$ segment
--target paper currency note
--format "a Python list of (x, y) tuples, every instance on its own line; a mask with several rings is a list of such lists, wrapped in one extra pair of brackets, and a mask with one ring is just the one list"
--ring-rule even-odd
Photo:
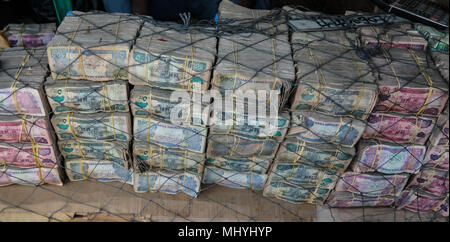
[(0, 117), (0, 140), (4, 142), (13, 142), (17, 143), (24, 142), (33, 142), (41, 144), (45, 144), (49, 145), (54, 143), (54, 132), (52, 128), (48, 119), (44, 117), (24, 116), (4, 116)]
[(34, 186), (47, 184), (63, 186), (63, 182), (60, 171), (59, 167), (45, 168), (25, 168), (27, 169), (9, 167), (6, 170), (0, 169), (0, 186), (5, 186), (15, 184)]
[(448, 171), (449, 169), (449, 146), (445, 146), (439, 145), (440, 146), (435, 146), (428, 144), (428, 147), (426, 155), (424, 161), (424, 168), (430, 168), (444, 171)]
[(20, 84), (17, 88), (12, 88), (13, 84), (11, 83), (4, 83), (0, 82), (0, 115), (20, 115), (45, 116), (47, 112), (43, 104), (47, 102), (42, 89), (38, 87), (25, 87)]
[(210, 166), (214, 166), (222, 169), (227, 170), (238, 172), (250, 172), (262, 174), (266, 173), (271, 163), (272, 163), (273, 157), (255, 156), (244, 158), (235, 158), (223, 156), (219, 156), (217, 157), (208, 157), (206, 160), (205, 165)]
[(56, 30), (56, 23), (50, 23), (48, 24), (9, 24), (7, 33), (6, 31), (6, 36), (11, 47), (22, 47), (20, 46), (29, 47), (33, 47), (46, 46), (50, 41), (53, 37)]
[(295, 186), (295, 185), (282, 182), (269, 182), (264, 186), (263, 196), (268, 197), (274, 197), (279, 199), (285, 201), (296, 204), (302, 203), (323, 204), (327, 198), (331, 190), (327, 189), (318, 187), (313, 187)]
[(103, 113), (89, 114), (70, 113), (66, 114), (61, 114), (53, 116), (51, 121), (60, 140), (70, 140), (74, 139), (104, 141), (129, 141), (131, 134), (131, 123), (129, 113)]
[(410, 182), (407, 187), (409, 189), (419, 189), (419, 194), (423, 196), (430, 197), (444, 197), (449, 194), (449, 171), (442, 171), (434, 169), (424, 169), (412, 177)]
[(189, 195), (193, 197), (197, 197), (200, 191), (201, 178), (198, 174), (194, 174), (187, 172), (177, 172), (165, 170), (158, 171), (139, 173), (138, 172), (134, 173), (134, 191), (138, 193), (151, 192), (161, 192), (171, 194), (176, 194), (182, 192)]
[(230, 135), (210, 135), (208, 138), (208, 147), (206, 153), (207, 157), (211, 157), (224, 156), (236, 158), (247, 158), (251, 156), (265, 156), (274, 157), (279, 146), (279, 144), (276, 140), (268, 138), (263, 140), (257, 139), (248, 139), (236, 136)]
[(0, 166), (13, 167), (23, 168), (46, 167), (54, 167), (58, 165), (60, 158), (52, 145), (37, 144), (19, 143), (0, 143)]
[(206, 144), (207, 128), (198, 126), (183, 126), (170, 123), (150, 116), (144, 117), (136, 116), (134, 119), (133, 133), (136, 140), (150, 142), (168, 148), (185, 149), (193, 152), (202, 153), (204, 152)]
[(92, 180), (102, 182), (106, 182), (119, 181), (124, 183), (133, 184), (133, 170), (126, 170), (122, 167), (115, 164), (114, 162), (98, 160), (88, 160), (79, 159), (75, 160), (65, 161), (65, 167), (66, 173), (68, 177), (71, 181)]
[(260, 174), (252, 172), (241, 172), (225, 170), (217, 167), (211, 166), (206, 166), (205, 169), (202, 183), (207, 184), (217, 184), (233, 188), (243, 189), (262, 190), (268, 176), (264, 174)]
[(331, 207), (345, 208), (348, 207), (388, 207), (394, 204), (395, 198), (390, 196), (372, 197), (366, 197), (359, 194), (348, 192), (339, 192), (333, 191), (330, 195), (327, 200), (327, 205)]

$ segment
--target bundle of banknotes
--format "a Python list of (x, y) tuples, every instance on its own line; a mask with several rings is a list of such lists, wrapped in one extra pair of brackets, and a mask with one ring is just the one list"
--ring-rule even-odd
[(449, 35), (448, 30), (446, 31), (440, 31), (430, 26), (418, 23), (415, 23), (415, 28), (418, 32), (422, 34), (424, 38), (428, 41), (428, 46), (432, 51), (443, 52), (448, 54), (449, 50)]
[(396, 205), (398, 209), (405, 209), (413, 212), (424, 213), (432, 213), (435, 215), (440, 214), (441, 216), (448, 217), (449, 215), (449, 201), (448, 192), (446, 197), (440, 198), (422, 196), (414, 189), (407, 189), (402, 192), (401, 196), (397, 199)]
[(209, 89), (210, 83), (210, 78), (215, 58), (216, 50), (216, 40), (213, 29), (204, 28), (198, 29), (194, 27), (186, 29), (183, 25), (175, 24), (171, 25), (155, 22), (145, 22), (140, 31), (140, 35), (137, 39), (130, 54), (129, 72), (128, 76), (130, 84), (137, 85), (146, 85), (164, 89), (202, 92)]
[(45, 48), (38, 48), (24, 49), (20, 47), (0, 50), (0, 115), (21, 115), (46, 116), (49, 112), (49, 108), (43, 86), (44, 81), (47, 74), (47, 61)]
[(441, 75), (445, 81), (449, 82), (449, 55), (448, 53), (434, 52), (433, 51), (432, 56), (433, 60)]
[(428, 47), (428, 43), (423, 37), (415, 28), (415, 26), (411, 23), (400, 23), (396, 24), (391, 24), (378, 26), (374, 26), (360, 27), (358, 30), (361, 36), (361, 39), (364, 45), (371, 47), (379, 47), (379, 46), (391, 48), (413, 49), (416, 50), (424, 50)]
[(415, 114), (436, 117), (443, 111), (448, 99), (448, 84), (440, 75), (433, 63), (430, 56), (424, 51), (417, 50), (391, 49), (381, 48), (379, 54), (372, 56), (371, 61), (373, 67), (377, 73), (379, 89), (379, 101), (374, 111), (389, 112), (393, 112), (407, 114)]
[(25, 47), (30, 48), (35, 47), (46, 46), (51, 40), (54, 36), (56, 31), (56, 23), (38, 24), (27, 24), (23, 23), (21, 24), (10, 24), (7, 26), (7, 30), (5, 34), (11, 47)]
[(413, 176), (407, 187), (409, 189), (417, 189), (419, 194), (423, 196), (430, 197), (446, 197), (449, 193), (449, 170), (444, 171), (436, 169), (430, 168), (432, 169), (423, 169), (417, 174)]
[(128, 59), (132, 45), (137, 35), (142, 23), (141, 19), (136, 16), (124, 14), (106, 13), (92, 12), (86, 13), (75, 11), (67, 15), (59, 26), (55, 36), (48, 44), (48, 60), (53, 79), (78, 79), (95, 81), (122, 80), (128, 80), (127, 66), (129, 66)]
[(388, 207), (393, 205), (395, 201), (395, 196), (384, 196), (372, 197), (362, 196), (361, 194), (349, 192), (341, 191), (342, 192), (333, 191), (329, 196), (326, 202), (327, 206), (340, 208), (345, 207)]

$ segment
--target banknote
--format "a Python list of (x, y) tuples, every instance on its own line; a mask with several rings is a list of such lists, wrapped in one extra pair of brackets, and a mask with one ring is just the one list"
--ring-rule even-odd
[(140, 35), (137, 39), (130, 56), (129, 79), (130, 83), (134, 85), (147, 85), (155, 87), (173, 90), (183, 90), (197, 92), (202, 92), (209, 89), (210, 82), (209, 81), (216, 52), (216, 39), (207, 33), (212, 34), (214, 30), (205, 28), (200, 31), (195, 28), (184, 28), (183, 30), (181, 25), (170, 28), (166, 26), (161, 26), (156, 23), (145, 22), (140, 31)]
[(0, 166), (24, 168), (45, 167), (54, 167), (58, 165), (60, 160), (59, 154), (57, 153), (58, 151), (53, 145), (49, 145), (34, 143), (35, 144), (25, 143), (0, 143)]
[(7, 29), (6, 36), (11, 47), (33, 47), (46, 46), (51, 40), (54, 36), (56, 31), (56, 23), (38, 24), (27, 24), (23, 23), (21, 24), (8, 24)]
[(423, 168), (430, 168), (444, 171), (448, 171), (449, 169), (449, 146), (437, 145), (439, 146), (430, 145), (430, 143), (428, 143), (427, 147), (427, 152), (425, 156)]
[[(293, 32), (291, 36), (291, 40), (293, 44), (293, 49), (296, 50), (306, 46), (313, 48), (324, 47), (324, 48), (338, 51), (347, 50), (354, 48), (357, 37), (357, 33), (349, 31), (341, 30), (334, 30), (332, 31), (327, 31), (307, 32), (297, 31)], [(294, 10), (288, 10), (292, 13), (299, 11), (296, 9)], [(302, 15), (311, 14), (309, 13), (299, 13)]]
[(244, 157), (240, 158), (236, 158), (224, 156), (218, 156), (216, 157), (208, 157), (206, 160), (205, 165), (210, 166), (214, 166), (222, 169), (227, 170), (238, 172), (250, 172), (262, 174), (266, 173), (273, 160), (273, 157), (257, 156)]
[(430, 197), (444, 197), (449, 194), (449, 171), (444, 171), (433, 169), (424, 169), (412, 177), (410, 182), (408, 184), (407, 189), (418, 189), (419, 194), (423, 196)]
[(134, 119), (133, 132), (135, 140), (151, 142), (164, 147), (169, 148), (183, 149), (199, 153), (203, 153), (206, 145), (207, 129), (206, 127), (196, 126), (183, 126), (167, 122), (150, 116), (144, 117), (136, 116)]
[(47, 50), (48, 60), (53, 79), (65, 79), (69, 78), (96, 81), (103, 81), (120, 79), (124, 81), (128, 79), (127, 71), (129, 52), (136, 37), (142, 21), (136, 16), (114, 13), (86, 13), (75, 11), (66, 16), (59, 26), (55, 37), (49, 42)]
[(68, 177), (70, 181), (93, 180), (101, 182), (108, 182), (119, 181), (124, 183), (133, 184), (133, 170), (127, 170), (122, 167), (117, 165), (113, 162), (108, 161), (84, 159), (76, 159), (76, 160), (65, 161), (65, 170)]
[(12, 142), (16, 143), (25, 142), (31, 142), (49, 145), (54, 143), (55, 137), (53, 129), (47, 117), (28, 116), (24, 115), (25, 116), (0, 116), (0, 141), (9, 143)]
[(402, 23), (386, 26), (374, 26), (362, 27), (358, 29), (358, 30), (361, 35), (361, 39), (364, 45), (373, 47), (380, 46), (392, 48), (399, 48), (421, 50), (425, 50), (428, 44), (428, 43), (422, 36), (415, 28), (413, 24), (409, 23)]
[(390, 196), (370, 197), (366, 197), (359, 194), (348, 192), (340, 192), (332, 191), (326, 202), (327, 206), (340, 208), (355, 207), (389, 207), (393, 205), (395, 201), (395, 198)]
[(127, 113), (100, 113), (90, 114), (69, 113), (65, 114), (59, 114), (52, 117), (51, 121), (59, 139), (64, 140), (78, 139), (85, 140), (108, 141), (129, 141), (131, 136), (131, 126), (130, 115)]
[(358, 152), (356, 157), (351, 166), (352, 171), (359, 173), (376, 172), (387, 174), (409, 173), (414, 174), (418, 173), (424, 163), (424, 158), (427, 150), (425, 146), (412, 144), (401, 145), (385, 142), (381, 142), (374, 140), (362, 140), (358, 145)]
[(134, 170), (144, 173), (145, 171), (164, 170), (182, 171), (189, 172), (196, 174), (202, 174), (204, 168), (205, 158), (204, 154), (179, 149), (167, 148), (147, 142), (139, 141), (135, 141), (133, 145)]
[(91, 141), (71, 140), (60, 140), (58, 143), (59, 149), (66, 161), (69, 160), (86, 159), (108, 161), (113, 162), (117, 165), (127, 169), (129, 168), (132, 161), (128, 142), (119, 141), (109, 142), (95, 142)]
[(449, 36), (448, 32), (442, 31), (440, 31), (430, 26), (418, 23), (415, 24), (415, 29), (424, 36), (424, 37), (428, 42), (429, 47), (434, 51), (432, 52), (440, 52), (447, 53), (448, 55), (449, 49)]
[(413, 190), (404, 190), (401, 195), (396, 205), (398, 209), (405, 209), (413, 212), (428, 213), (432, 212), (437, 213), (448, 218), (449, 214), (448, 194), (446, 198), (435, 198), (425, 197), (418, 194), (416, 190), (412, 189)]
[(429, 139), (428, 143), (433, 146), (448, 146), (449, 142), (449, 136), (450, 138), (449, 131), (449, 113), (447, 112), (442, 112), (438, 119), (435, 127)]
[(355, 148), (340, 147), (330, 144), (317, 144), (309, 143), (293, 138), (287, 138), (280, 146), (275, 158), (275, 162), (282, 163), (292, 163), (296, 164), (299, 163), (322, 168), (335, 170), (342, 174), (345, 171), (355, 155)]
[(17, 168), (9, 167), (6, 169), (0, 169), (0, 186), (5, 186), (15, 184), (26, 185), (31, 186), (35, 186), (47, 184), (63, 186), (63, 180), (60, 169), (58, 167), (46, 168), (45, 167), (39, 168)]
[(269, 173), (269, 182), (282, 182), (296, 185), (304, 187), (318, 187), (326, 189), (333, 189), (339, 177), (339, 175), (336, 171), (319, 168), (306, 165), (302, 164), (295, 164), (291, 163), (287, 164), (279, 163), (275, 163), (272, 167)]
[(365, 123), (359, 120), (347, 117), (338, 117), (330, 116), (314, 112), (298, 111), (300, 112), (292, 112), (291, 128), (289, 130), (286, 137), (295, 137), (306, 142), (319, 144), (324, 143), (330, 143), (347, 147), (353, 147), (361, 137), (365, 128)]
[(123, 81), (96, 82), (80, 80), (60, 80), (56, 81), (51, 79), (46, 81), (45, 89), (50, 105), (55, 113), (77, 112), (82, 113), (109, 112), (129, 112), (128, 99), (128, 83)]
[(0, 115), (21, 115), (44, 116), (47, 114), (46, 99), (43, 89), (38, 86), (25, 86), (20, 83), (18, 83), (16, 87), (13, 83), (4, 82), (0, 82), (0, 100), (2, 100), (0, 103)]
[(304, 81), (300, 79), (295, 93), (292, 99), (292, 103), (291, 110), (296, 111), (314, 111), (326, 114), (339, 115), (350, 115), (359, 119), (365, 120), (371, 112), (375, 105), (378, 95), (378, 90), (376, 84), (360, 82), (355, 83), (329, 82), (323, 83), (319, 80), (310, 81), (306, 80)]
[(278, 117), (261, 117), (239, 113), (213, 111), (211, 120), (210, 131), (210, 135), (235, 135), (246, 138), (255, 139), (261, 139), (272, 138), (279, 142), (283, 141), (288, 128), (289, 128), (290, 116), (288, 112), (281, 112)]
[(210, 135), (208, 138), (208, 147), (206, 153), (207, 157), (211, 157), (224, 156), (235, 158), (247, 158), (253, 156), (265, 156), (274, 157), (278, 149), (279, 144), (276, 140), (268, 138), (263, 140), (249, 139), (244, 138), (233, 135)]
[[(210, 116), (208, 102), (202, 102), (203, 97), (201, 93), (184, 92), (189, 95), (190, 101), (185, 103), (180, 100), (178, 101), (172, 101), (170, 96), (177, 94), (176, 91), (157, 88), (156, 87), (142, 86), (137, 86), (131, 92), (130, 103), (133, 116), (145, 116), (152, 115), (158, 118), (171, 121), (172, 115), (179, 114), (181, 110), (185, 118), (183, 121), (190, 119), (190, 122), (183, 122), (200, 126), (207, 126)], [(198, 99), (200, 101), (193, 101)]]
[[(218, 57), (211, 84), (211, 89), (224, 93), (228, 90), (235, 91), (241, 91), (245, 93), (249, 91), (262, 91), (262, 90), (279, 92), (276, 97), (268, 95), (267, 99), (269, 103), (273, 103), (277, 98), (282, 107), (288, 97), (295, 78), (295, 72), (288, 35), (276, 36), (276, 38), (270, 38), (262, 33), (252, 33), (250, 37), (239, 34), (235, 34), (219, 37)], [(247, 47), (252, 45), (252, 49)]]
[(424, 145), (431, 134), (436, 122), (434, 118), (423, 117), (419, 116), (412, 116), (390, 113), (372, 113), (367, 120), (367, 126), (362, 137), (365, 139), (377, 139), (383, 141), (392, 142), (397, 144), (412, 143), (420, 145)]
[(0, 61), (2, 64), (0, 67), (0, 82), (7, 82), (12, 83), (16, 82), (26, 84), (32, 86), (41, 85), (48, 73), (48, 68), (47, 66), (48, 62), (46, 54), (46, 47), (27, 48), (19, 47), (0, 49)]
[(317, 186), (315, 187), (311, 187), (297, 186), (292, 184), (281, 182), (269, 182), (264, 186), (263, 196), (268, 197), (274, 197), (279, 199), (285, 201), (296, 204), (302, 203), (323, 204), (329, 195), (331, 190)]
[(134, 182), (133, 186), (135, 192), (139, 193), (152, 192), (161, 192), (171, 194), (175, 194), (183, 192), (188, 195), (193, 197), (197, 197), (200, 192), (201, 177), (197, 174), (186, 172), (179, 172), (164, 170), (160, 170), (158, 171), (154, 171), (141, 173), (137, 172), (133, 173), (134, 178)]
[(347, 172), (342, 174), (336, 185), (335, 190), (339, 192), (343, 192), (345, 191), (360, 194), (364, 196), (374, 197), (383, 196), (398, 196), (401, 192), (405, 186), (409, 178), (409, 174), (405, 174), (385, 175), (381, 174), (373, 173), (362, 174), (353, 172)]
[(265, 183), (267, 179), (267, 175), (263, 174), (259, 174), (254, 172), (241, 172), (225, 170), (217, 167), (211, 166), (206, 166), (204, 172), (202, 183), (207, 184), (216, 184), (233, 188), (243, 189), (262, 190)]

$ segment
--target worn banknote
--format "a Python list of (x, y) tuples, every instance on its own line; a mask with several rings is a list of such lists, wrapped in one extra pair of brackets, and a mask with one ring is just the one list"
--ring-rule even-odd
[(55, 139), (55, 135), (52, 127), (47, 117), (27, 116), (15, 116), (0, 116), (0, 141), (5, 142), (13, 142), (17, 143), (24, 142), (30, 143), (32, 142), (36, 143), (49, 145), (53, 143)]
[(341, 173), (345, 171), (355, 155), (355, 148), (341, 147), (330, 144), (317, 144), (309, 143), (293, 138), (287, 138), (280, 146), (275, 158), (275, 162), (287, 164), (288, 163), (299, 164), (299, 163), (322, 168), (335, 170)]
[(130, 115), (127, 113), (100, 113), (90, 114), (69, 113), (65, 114), (59, 114), (52, 117), (51, 121), (56, 133), (57, 133), (59, 139), (64, 140), (69, 140), (76, 139), (98, 141), (129, 141), (131, 136), (131, 126)]
[(11, 167), (25, 168), (44, 167), (53, 167), (58, 166), (60, 159), (57, 149), (52, 145), (48, 145), (35, 143), (0, 143), (0, 167), (4, 166), (8, 168)]
[(449, 49), (449, 35), (448, 31), (441, 31), (430, 26), (419, 23), (415, 23), (415, 29), (424, 36), (424, 37), (428, 42), (429, 47), (433, 50), (434, 53), (440, 53), (438, 52), (447, 53), (448, 55)]
[(430, 145), (428, 142), (426, 157), (425, 155), (424, 164), (423, 168), (430, 168), (444, 171), (448, 171), (449, 169), (449, 146), (439, 145), (438, 146)]
[(341, 192), (345, 191), (360, 194), (364, 196), (374, 197), (383, 196), (398, 196), (403, 189), (405, 187), (409, 177), (409, 174), (403, 174), (387, 175), (376, 173), (368, 173), (362, 174), (354, 172), (347, 172), (342, 174), (336, 185), (335, 190)]
[(9, 167), (6, 169), (0, 169), (0, 186), (5, 186), (15, 184), (26, 185), (31, 186), (35, 186), (47, 184), (63, 186), (63, 179), (59, 167), (53, 167), (49, 168), (45, 167), (39, 168), (17, 168)]
[(46, 46), (51, 40), (54, 36), (56, 31), (56, 23), (38, 24), (27, 24), (23, 23), (21, 24), (8, 24), (7, 28), (6, 37), (11, 47), (35, 47)]
[(132, 161), (128, 142), (121, 141), (107, 142), (102, 142), (75, 140), (60, 140), (58, 143), (59, 149), (65, 160), (84, 159), (99, 160), (106, 161), (110, 161), (126, 169), (128, 169)]
[(361, 137), (365, 128), (365, 123), (359, 120), (347, 117), (340, 117), (330, 116), (314, 112), (298, 111), (300, 112), (292, 112), (291, 128), (289, 130), (286, 137), (295, 137), (306, 142), (319, 144), (326, 143), (330, 143), (347, 147), (353, 147)]
[(59, 26), (56, 33), (55, 37), (49, 42), (47, 50), (49, 64), (53, 79), (65, 79), (70, 78), (97, 81), (117, 80), (115, 79), (128, 80), (127, 72), (129, 52), (134, 41), (137, 36), (141, 23), (141, 19), (136, 16), (126, 14), (112, 13), (86, 13), (75, 11), (66, 16)]
[(417, 31), (412, 23), (401, 23), (399, 24), (386, 25), (378, 26), (374, 26), (362, 27), (358, 29), (361, 35), (361, 39), (364, 44), (370, 47), (382, 46), (392, 48), (412, 49), (419, 50), (425, 50), (428, 44), (428, 42), (423, 38), (421, 34)]
[(128, 97), (128, 83), (120, 80), (104, 82), (96, 82), (81, 80), (57, 80), (57, 81), (50, 79), (45, 83), (45, 88), (49, 103), (54, 113), (60, 113), (75, 112), (84, 113), (107, 112), (129, 112)]
[(365, 139), (378, 139), (378, 140), (390, 142), (398, 144), (412, 143), (420, 145), (424, 145), (428, 139), (435, 125), (436, 121), (434, 118), (415, 116), (411, 116), (392, 113), (372, 113), (367, 120), (367, 126), (362, 137)]
[(204, 172), (203, 179), (202, 183), (207, 184), (217, 184), (233, 188), (243, 189), (262, 190), (265, 183), (267, 179), (267, 175), (263, 174), (259, 174), (254, 172), (241, 172), (222, 169), (214, 166), (206, 166)]
[(44, 80), (48, 73), (46, 50), (45, 47), (28, 48), (18, 47), (13, 47), (15, 48), (0, 49), (0, 61), (2, 64), (0, 68), (0, 82), (10, 83), (9, 87), (13, 90), (15, 89), (19, 89), (19, 86), (12, 86), (13, 82), (21, 83), (25, 86), (39, 86)]
[(207, 157), (211, 157), (224, 156), (236, 158), (247, 158), (253, 156), (265, 156), (274, 157), (279, 147), (279, 143), (275, 140), (270, 138), (264, 139), (248, 139), (236, 136), (230, 135), (210, 135), (208, 138), (208, 147), (206, 153)]
[(339, 177), (337, 171), (314, 167), (302, 164), (295, 164), (291, 163), (287, 164), (279, 163), (275, 163), (272, 167), (269, 173), (269, 182), (282, 182), (300, 186), (305, 187), (319, 187), (325, 189), (333, 189)]
[(342, 192), (332, 191), (330, 195), (327, 200), (327, 206), (340, 208), (359, 207), (388, 207), (393, 205), (395, 201), (395, 197), (390, 196), (370, 197), (363, 196), (359, 194), (348, 192)]
[(93, 180), (101, 182), (108, 182), (119, 181), (124, 183), (133, 184), (133, 169), (127, 170), (113, 162), (109, 161), (96, 160), (86, 159), (74, 159), (76, 160), (65, 161), (65, 170), (68, 177), (70, 181)]
[(272, 181), (274, 182), (267, 182), (264, 188), (263, 196), (268, 197), (272, 197), (277, 198), (281, 200), (296, 204), (302, 203), (323, 204), (329, 195), (331, 189), (322, 188), (318, 186), (313, 187), (299, 186), (289, 183)]
[(276, 117), (260, 117), (238, 113), (224, 112), (217, 112), (213, 111), (213, 117), (211, 118), (210, 133), (212, 135), (235, 135), (246, 138), (253, 139), (262, 139), (271, 138), (279, 142), (283, 141), (289, 126), (290, 120), (290, 116), (288, 112), (282, 112)]
[(257, 156), (253, 156), (238, 158), (229, 157), (225, 156), (218, 156), (216, 157), (208, 157), (206, 160), (205, 165), (210, 166), (214, 166), (222, 169), (227, 170), (238, 172), (252, 172), (262, 174), (266, 173), (273, 160), (273, 157)]
[(133, 133), (135, 140), (150, 142), (167, 148), (183, 149), (199, 153), (203, 153), (206, 145), (207, 129), (206, 127), (196, 126), (183, 126), (165, 121), (149, 116), (145, 117), (137, 116), (134, 119)]
[(418, 189), (418, 193), (423, 196), (430, 197), (444, 197), (449, 194), (449, 170), (443, 171), (439, 170), (430, 168), (432, 169), (424, 169), (417, 174), (413, 176), (408, 184), (407, 189)]
[(213, 37), (214, 29), (202, 28), (200, 32), (196, 27), (190, 28), (185, 28), (181, 25), (165, 26), (155, 23), (145, 22), (140, 31), (140, 35), (137, 39), (130, 56), (129, 79), (130, 83), (134, 85), (147, 85), (155, 87), (173, 90), (182, 90), (198, 92), (202, 92), (209, 89), (210, 84), (209, 80), (211, 75), (212, 67), (215, 59), (217, 39)]
[(195, 174), (188, 172), (184, 172), (165, 170), (157, 170), (159, 171), (137, 172), (133, 174), (134, 178), (134, 182), (133, 186), (135, 192), (139, 193), (152, 192), (161, 192), (171, 194), (184, 193), (188, 195), (193, 197), (197, 197), (200, 191), (201, 175)]
[(427, 150), (425, 146), (412, 144), (399, 145), (392, 143), (382, 142), (375, 140), (362, 140), (358, 145), (358, 152), (356, 157), (351, 166), (352, 171), (360, 173), (374, 172), (378, 172), (386, 174), (408, 173), (415, 174), (421, 169), (424, 162), (424, 158)]
[(434, 146), (447, 146), (448, 148), (449, 142), (449, 125), (450, 127), (449, 120), (449, 116), (448, 109), (443, 112), (442, 112), (438, 119), (435, 127), (429, 139), (428, 144)]
[(433, 51), (432, 56), (433, 60), (441, 75), (445, 81), (449, 82), (449, 55), (448, 53), (434, 52)]
[(204, 168), (205, 158), (204, 154), (179, 149), (167, 148), (147, 142), (141, 141), (135, 141), (133, 144), (133, 149), (134, 169), (139, 172), (143, 173), (147, 171), (162, 170), (185, 171), (197, 174), (202, 174)]
[(199, 126), (205, 126), (208, 124), (210, 113), (209, 101), (202, 101), (204, 98), (201, 93), (194, 93), (190, 92), (180, 93), (185, 100), (179, 100), (177, 97), (177, 91), (169, 90), (146, 86), (139, 86), (132, 89), (130, 100), (131, 109), (133, 116), (146, 116), (151, 115), (164, 120), (170, 120), (174, 117), (179, 118), (182, 123), (198, 125)]

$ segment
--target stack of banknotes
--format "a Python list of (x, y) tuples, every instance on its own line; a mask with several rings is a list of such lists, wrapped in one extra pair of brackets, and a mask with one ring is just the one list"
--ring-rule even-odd
[(141, 24), (139, 18), (122, 14), (88, 13), (74, 12), (66, 17), (59, 27), (55, 36), (49, 44), (47, 51), (52, 76), (47, 79), (45, 86), (48, 101), (54, 114), (51, 121), (58, 138), (58, 147), (65, 160), (65, 168), (67, 176), (71, 181), (94, 180), (103, 182), (116, 181), (133, 184), (133, 171), (130, 145), (132, 130), (129, 103), (129, 86), (127, 80), (128, 76), (126, 70), (130, 48)]
[(448, 83), (449, 83), (449, 54), (447, 53), (437, 52), (433, 52), (432, 55), (433, 61), (434, 59), (435, 64), (444, 80)]
[(137, 35), (142, 23), (141, 19), (137, 16), (122, 14), (116, 14), (93, 12), (86, 13), (75, 11), (66, 16), (58, 28), (55, 37), (48, 43), (48, 57), (50, 68), (54, 80), (63, 79), (75, 79), (99, 81), (120, 80), (128, 80), (127, 70), (131, 47)]
[(424, 37), (428, 42), (428, 47), (433, 51), (440, 52), (449, 53), (449, 35), (448, 30), (446, 31), (441, 31), (434, 28), (433, 27), (418, 23), (415, 24), (415, 29), (424, 36)]
[(162, 192), (171, 194), (182, 193), (195, 197), (199, 194), (205, 161), (206, 141), (208, 133), (209, 111), (210, 100), (205, 98), (210, 87), (210, 78), (215, 58), (217, 41), (213, 34), (214, 30), (206, 28), (200, 29), (194, 26), (185, 29), (183, 25), (162, 23), (151, 21), (144, 23), (131, 53), (129, 72), (129, 82), (134, 85), (130, 99), (131, 111), (134, 117), (133, 133), (134, 137), (133, 148), (134, 172), (134, 190), (139, 193), (150, 192)]
[(293, 32), (291, 37), (296, 73), (296, 79), (295, 88), (290, 98), (291, 124), (286, 136), (286, 140), (282, 143), (270, 171), (268, 181), (264, 189), (264, 196), (273, 197), (292, 203), (310, 203), (323, 204), (326, 200), (338, 181), (340, 176), (347, 168), (355, 155), (355, 146), (361, 137), (366, 126), (364, 122), (372, 111), (377, 101), (377, 88), (372, 71), (367, 61), (358, 49), (356, 42), (358, 37), (354, 31), (337, 31), (307, 32)]
[(214, 98), (215, 104), (225, 103), (225, 110), (214, 109), (211, 116), (205, 172), (203, 178), (203, 184), (217, 184), (234, 188), (243, 189), (263, 190), (269, 168), (272, 163), (280, 144), (284, 139), (290, 123), (290, 116), (288, 112), (281, 109), (288, 97), (295, 75), (288, 35), (288, 26), (282, 18), (272, 21), (270, 19), (274, 12), (263, 10), (253, 10), (241, 7), (228, 1), (222, 1), (219, 8), (219, 23), (231, 23), (232, 29), (222, 28), (219, 40), (217, 65), (213, 74), (211, 89), (221, 94), (224, 98)]
[(449, 191), (449, 120), (448, 105), (438, 119), (437, 124), (430, 138), (427, 143), (427, 152), (424, 161), (423, 169), (413, 176), (411, 180), (408, 184), (398, 203), (399, 209), (404, 208), (411, 211), (425, 213), (433, 211), (447, 217), (449, 213), (448, 201)]
[(51, 40), (54, 36), (56, 31), (56, 23), (40, 24), (27, 24), (23, 23), (21, 24), (10, 24), (7, 26), (6, 37), (11, 47), (29, 47), (27, 48), (46, 46)]
[(376, 26), (372, 26), (362, 27), (358, 29), (359, 34), (360, 32), (362, 44), (371, 47), (401, 48), (402, 49), (424, 50), (428, 47), (428, 43), (419, 32), (415, 27), (413, 23), (399, 23), (395, 24), (392, 24)]
[(0, 50), (0, 186), (15, 184), (29, 185), (34, 186), (46, 184), (63, 185), (60, 167), (60, 155), (55, 145), (55, 137), (49, 121), (49, 107), (44, 92), (43, 84), (47, 73), (47, 59), (45, 49), (41, 48), (24, 49), (20, 47)]

